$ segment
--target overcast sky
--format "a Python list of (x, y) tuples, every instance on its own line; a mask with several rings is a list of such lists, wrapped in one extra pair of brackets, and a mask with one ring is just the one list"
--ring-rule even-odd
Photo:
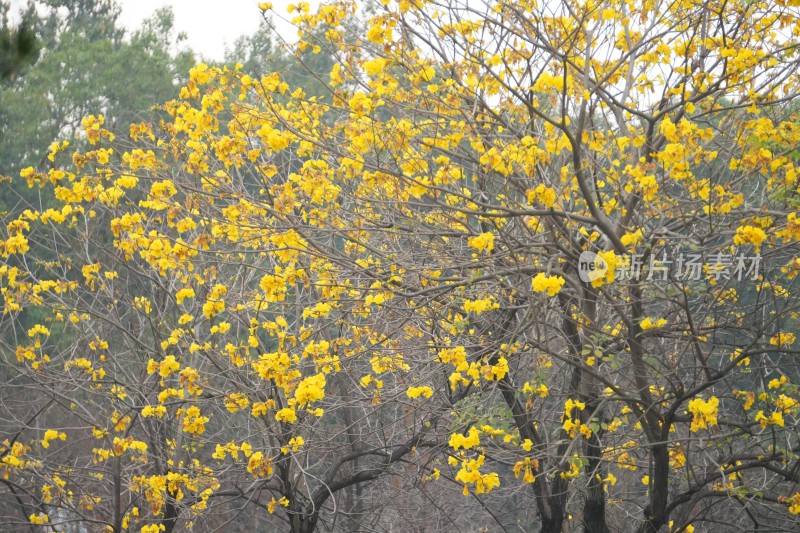
[[(185, 32), (188, 37), (188, 46), (205, 57), (222, 60), (226, 45), (230, 48), (238, 36), (253, 33), (258, 27), (261, 16), (257, 0), (117, 0), (122, 7), (121, 23), (128, 29), (134, 29), (157, 9), (167, 5), (171, 5), (175, 16), (176, 29), (180, 32)], [(291, 0), (273, 0), (274, 10), (277, 14), (286, 16), (286, 7)], [(294, 40), (294, 32), (288, 24), (283, 24), (275, 17), (280, 29), (290, 40)]]
[[(178, 32), (184, 32), (188, 38), (188, 46), (205, 57), (219, 60), (223, 59), (226, 45), (230, 48), (238, 36), (253, 33), (258, 27), (262, 15), (256, 0), (116, 0), (122, 8), (121, 24), (129, 30), (134, 30), (157, 9), (164, 6), (171, 6), (175, 15), (175, 24)], [(286, 8), (290, 3), (298, 3), (300, 0), (273, 0), (273, 21), (285, 39), (291, 42), (296, 40), (296, 29), (279, 17), (290, 18), (295, 15), (287, 15)], [(11, 21), (15, 21), (18, 8), (25, 4), (25, 0), (11, 0)], [(319, 4), (318, 0), (305, 0), (314, 7)]]

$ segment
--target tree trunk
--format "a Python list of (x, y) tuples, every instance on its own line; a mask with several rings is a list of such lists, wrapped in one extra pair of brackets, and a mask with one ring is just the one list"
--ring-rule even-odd
[(302, 510), (299, 510), (296, 514), (292, 514), (290, 519), (291, 533), (311, 533), (315, 531), (318, 518), (318, 513), (308, 514), (303, 514)]
[(667, 443), (663, 442), (653, 446), (652, 457), (653, 455), (653, 482), (651, 490), (650, 504), (645, 510), (645, 521), (639, 529), (639, 533), (657, 533), (660, 528), (668, 521), (668, 515), (666, 511), (668, 500), (669, 458)]
[(606, 471), (602, 468), (602, 451), (600, 443), (600, 436), (594, 431), (587, 444), (588, 464), (586, 470), (589, 477), (587, 493), (583, 511), (583, 527), (585, 533), (610, 533), (606, 520), (606, 497), (603, 478)]

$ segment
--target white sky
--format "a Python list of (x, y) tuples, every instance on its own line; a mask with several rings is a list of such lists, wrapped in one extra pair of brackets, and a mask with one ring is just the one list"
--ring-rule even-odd
[[(253, 0), (117, 0), (122, 7), (121, 24), (130, 30), (135, 29), (158, 8), (168, 5), (172, 7), (175, 17), (175, 24), (177, 32), (184, 32), (189, 39), (184, 43), (205, 58), (222, 60), (226, 46), (230, 48), (238, 36), (253, 33), (258, 27), (262, 15), (257, 6), (258, 2)], [(273, 17), (284, 36), (290, 40), (296, 40), (295, 31), (287, 24), (280, 21), (277, 17)], [(285, 17), (289, 0), (273, 0), (273, 12)]]
[[(262, 16), (257, 0), (116, 0), (122, 8), (120, 23), (127, 29), (132, 31), (138, 28), (143, 20), (160, 7), (171, 6), (175, 17), (176, 31), (185, 33), (189, 39), (184, 43), (204, 58), (222, 60), (226, 46), (230, 48), (238, 36), (252, 34), (258, 27)], [(273, 0), (273, 21), (283, 37), (288, 41), (293, 42), (297, 40), (296, 31), (290, 23), (280, 20), (295, 16), (287, 14), (286, 7), (291, 3), (298, 3), (300, 0)], [(18, 9), (25, 4), (25, 0), (11, 0), (10, 19), (14, 23)], [(306, 0), (312, 7), (318, 5), (319, 0)]]

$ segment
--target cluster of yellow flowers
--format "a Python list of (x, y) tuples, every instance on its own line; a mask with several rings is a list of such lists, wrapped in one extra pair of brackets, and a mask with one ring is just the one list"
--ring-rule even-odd
[(532, 287), (535, 292), (545, 292), (548, 296), (552, 297), (559, 293), (565, 282), (565, 279), (561, 276), (550, 276), (540, 271), (532, 280)]
[(688, 411), (694, 416), (690, 427), (691, 431), (695, 432), (708, 427), (717, 425), (717, 420), (719, 401), (717, 397), (712, 396), (708, 401), (701, 398), (695, 398), (690, 401), (688, 405)]
[(182, 430), (195, 437), (199, 436), (205, 432), (205, 424), (209, 421), (208, 417), (202, 415), (200, 410), (197, 406), (192, 405), (182, 413), (178, 413), (183, 415)]
[(43, 438), (41, 442), (43, 448), (49, 448), (50, 444), (50, 441), (58, 439), (64, 442), (67, 438), (66, 433), (55, 430), (50, 429), (50, 430), (45, 431)]
[(476, 314), (480, 314), (484, 312), (496, 309), (501, 306), (490, 297), (476, 300), (464, 300), (464, 311), (467, 313), (473, 312)]
[(667, 324), (667, 320), (662, 318), (655, 320), (649, 317), (645, 317), (640, 324), (640, 328), (644, 331), (651, 329), (658, 328), (662, 327)]
[(433, 389), (429, 386), (413, 386), (408, 388), (407, 393), (408, 397), (412, 399), (416, 399), (420, 396), (424, 396), (426, 398), (431, 398), (433, 395)]
[(762, 243), (766, 240), (767, 236), (763, 229), (759, 227), (748, 225), (737, 227), (733, 242), (737, 245), (752, 244), (757, 252), (759, 251)]
[(476, 494), (488, 493), (500, 485), (499, 475), (494, 472), (483, 474), (480, 471), (480, 467), (484, 465), (485, 455), (480, 455), (476, 458), (472, 459), (463, 459), (460, 469), (455, 476), (455, 480), (464, 483), (463, 491), (464, 495), (469, 495), (469, 485), (474, 485), (474, 489)]
[(485, 232), (480, 235), (468, 238), (468, 245), (473, 248), (481, 252), (491, 252), (494, 248), (494, 243), (495, 239), (494, 235), (490, 232)]

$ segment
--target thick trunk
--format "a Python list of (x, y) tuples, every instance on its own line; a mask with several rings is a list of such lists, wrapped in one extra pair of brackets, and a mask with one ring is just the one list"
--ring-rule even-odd
[(588, 466), (586, 470), (589, 477), (589, 481), (583, 513), (583, 527), (585, 533), (610, 533), (606, 519), (606, 496), (603, 481), (605, 470), (602, 466), (602, 451), (600, 443), (600, 435), (593, 433), (587, 445)]
[(168, 495), (165, 507), (164, 518), (161, 523), (165, 528), (163, 533), (172, 533), (172, 532), (177, 524), (178, 516), (178, 510), (175, 504), (174, 497)]
[[(362, 484), (357, 483), (344, 489), (344, 504), (343, 508), (346, 513), (344, 521), (348, 530), (358, 530), (360, 524), (363, 496), (362, 498), (363, 489)], [(357, 431), (356, 417), (353, 416), (354, 407), (345, 407), (343, 410), (343, 419), (345, 423), (347, 436), (351, 451), (356, 454), (362, 450), (363, 444), (361, 439)], [(347, 398), (347, 390), (343, 380), (339, 377), (337, 381), (339, 388), (340, 397), (344, 399)], [(356, 456), (351, 463), (353, 471), (357, 472), (361, 470), (361, 462), (360, 457)]]
[(291, 533), (311, 533), (315, 531), (317, 523), (318, 517), (316, 513), (305, 515), (301, 511), (296, 514), (292, 514), (290, 523), (291, 529)]
[(653, 446), (653, 482), (651, 490), (650, 504), (645, 510), (644, 522), (639, 529), (639, 533), (657, 533), (662, 526), (667, 523), (669, 516), (666, 512), (668, 501), (669, 457), (667, 444), (663, 442)]
[(562, 533), (563, 523), (564, 520), (563, 513), (559, 513), (550, 519), (546, 519), (542, 518), (542, 524), (541, 528), (540, 533)]
[(122, 529), (121, 487), (121, 458), (117, 457), (114, 462), (114, 478), (113, 476), (114, 486), (113, 502), (114, 508), (114, 523), (112, 529), (113, 533), (119, 533)]

